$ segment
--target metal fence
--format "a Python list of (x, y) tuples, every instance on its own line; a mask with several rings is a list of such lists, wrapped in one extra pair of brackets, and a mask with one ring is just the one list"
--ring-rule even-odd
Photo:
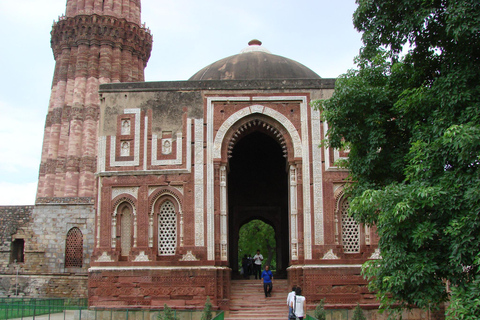
[(76, 310), (80, 308), (86, 308), (88, 304), (87, 299), (62, 299), (48, 298), (44, 299), (40, 298), (0, 298), (0, 319), (8, 319), (33, 317), (48, 314), (59, 313), (68, 310)]
[[(88, 303), (87, 299), (51, 299), (29, 298), (0, 298), (0, 320), (7, 319), (17, 319), (34, 320), (37, 318), (52, 320), (115, 320), (119, 319), (126, 320), (144, 320), (157, 319), (158, 315), (163, 313), (163, 309), (148, 309), (140, 310), (108, 308), (88, 308)], [(180, 320), (199, 320), (202, 315), (202, 311), (198, 310), (180, 310), (174, 309), (173, 312), (175, 317)], [(224, 312), (220, 311), (212, 318), (215, 320), (224, 320)]]

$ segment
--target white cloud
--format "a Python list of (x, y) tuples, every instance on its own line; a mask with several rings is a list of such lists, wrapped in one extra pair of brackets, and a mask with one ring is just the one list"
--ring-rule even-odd
[(18, 184), (12, 183), (0, 182), (0, 205), (4, 206), (7, 205), (34, 205), (35, 199), (37, 184), (36, 182), (32, 183)]
[(2, 119), (2, 125), (0, 128), (0, 150), (2, 150), (2, 155), (0, 158), (0, 170), (3, 181), (13, 182), (13, 180), (22, 181), (28, 180), (32, 181), (36, 181), (38, 174), (38, 169), (43, 137), (44, 116), (42, 111), (30, 110), (26, 107), (21, 105), (13, 106), (0, 100), (0, 113), (4, 115)]
[(52, 21), (63, 13), (65, 12), (66, 4), (66, 0), (44, 0), (40, 1), (36, 0), (18, 0), (16, 1), (4, 1), (0, 2), (0, 15), (6, 19), (16, 22), (17, 24), (21, 21), (28, 25), (33, 25), (36, 27), (43, 27), (36, 24), (39, 20), (43, 20), (47, 17), (51, 17)]

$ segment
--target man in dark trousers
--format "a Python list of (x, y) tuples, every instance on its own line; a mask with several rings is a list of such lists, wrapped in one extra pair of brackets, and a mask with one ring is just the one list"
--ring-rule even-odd
[(261, 277), (263, 280), (263, 282), (265, 297), (271, 296), (271, 293), (273, 286), (272, 282), (273, 278), (273, 273), (269, 270), (269, 266), (267, 264), (265, 267), (265, 270), (262, 272)]
[(262, 256), (259, 249), (257, 249), (256, 254), (253, 258), (254, 262), (253, 267), (253, 271), (255, 275), (255, 279), (257, 279), (257, 274), (261, 279), (261, 266), (263, 259), (263, 254)]

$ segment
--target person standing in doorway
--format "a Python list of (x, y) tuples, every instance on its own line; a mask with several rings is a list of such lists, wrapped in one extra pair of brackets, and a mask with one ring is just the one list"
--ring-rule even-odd
[(241, 261), (242, 265), (243, 278), (245, 278), (245, 279), (249, 277), (248, 268), (248, 258), (246, 254), (245, 254)]
[(273, 273), (269, 270), (269, 266), (267, 265), (266, 265), (264, 270), (261, 275), (261, 279), (263, 279), (263, 282), (265, 297), (271, 296), (271, 292), (273, 287), (272, 279), (273, 281)]
[(259, 249), (257, 249), (256, 254), (253, 258), (254, 259), (254, 263), (253, 267), (254, 269), (255, 279), (258, 279), (257, 276), (261, 278), (261, 267), (263, 259), (263, 257), (261, 254)]

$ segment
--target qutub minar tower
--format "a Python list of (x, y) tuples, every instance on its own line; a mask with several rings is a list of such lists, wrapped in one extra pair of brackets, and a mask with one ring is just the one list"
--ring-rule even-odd
[[(51, 45), (56, 63), (46, 121), (36, 201), (30, 232), (34, 241), (25, 241), (26, 260), (23, 271), (49, 274), (46, 292), (52, 294), (61, 294), (71, 290), (74, 295), (86, 295), (86, 275), (93, 248), (96, 187), (95, 175), (97, 162), (98, 128), (100, 99), (98, 93), (99, 85), (107, 83), (144, 81), (144, 72), (152, 47), (152, 35), (141, 23), (141, 0), (67, 0), (66, 14), (54, 23), (51, 34)], [(76, 274), (73, 280), (67, 274)]]
[(140, 0), (67, 0), (66, 15), (61, 17), (53, 26), (51, 44), (56, 62), (51, 95), (45, 129), (37, 196), (37, 204), (53, 203), (58, 204), (92, 204), (95, 196), (95, 182), (99, 104), (98, 88), (101, 83), (134, 82), (144, 81), (144, 72), (152, 47), (152, 35), (141, 24), (141, 7)]
[(329, 126), (321, 120), (319, 111), (309, 107), (312, 100), (331, 97), (336, 79), (324, 79), (307, 67), (293, 60), (271, 53), (256, 39), (239, 53), (210, 64), (185, 81), (144, 82), (144, 72), (152, 47), (152, 35), (141, 22), (141, 0), (67, 0), (66, 14), (53, 24), (51, 43), (56, 63), (46, 121), (36, 203), (34, 207), (0, 207), (0, 218), (2, 222), (0, 256), (1, 283), (15, 283), (15, 271), (20, 269), (20, 292), (25, 296), (88, 297), (90, 307), (155, 308), (168, 304), (182, 308), (201, 309), (208, 295), (216, 308), (230, 309), (232, 281), (239, 272), (238, 244), (240, 227), (253, 220), (262, 220), (275, 230), (276, 278), (301, 286), (310, 306), (325, 298), (328, 306), (337, 308), (352, 307), (358, 303), (375, 308), (378, 304), (360, 273), (362, 262), (380, 257), (375, 229), (357, 223), (347, 213), (348, 201), (343, 192), (348, 173), (335, 162), (348, 156), (348, 152), (319, 146)]

